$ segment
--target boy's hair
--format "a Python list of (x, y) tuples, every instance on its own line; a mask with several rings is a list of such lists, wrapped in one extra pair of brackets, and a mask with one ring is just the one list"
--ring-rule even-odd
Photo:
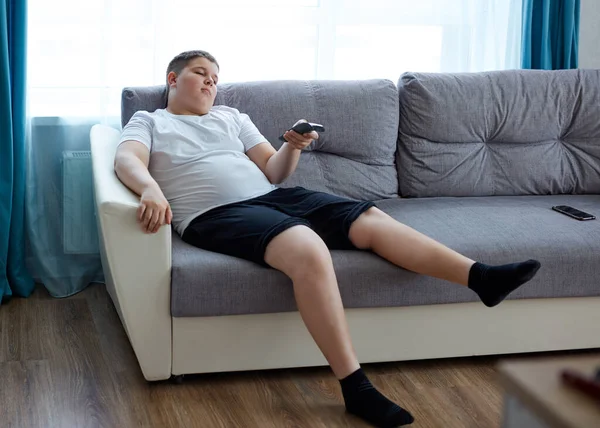
[[(218, 69), (220, 68), (218, 63), (216, 59), (209, 53), (205, 51), (201, 50), (193, 50), (180, 53), (171, 60), (167, 68), (166, 76), (168, 76), (171, 71), (175, 72), (176, 74), (180, 74), (182, 70), (186, 67), (189, 62), (196, 58), (202, 57), (207, 59), (212, 62), (216, 65)], [(169, 92), (169, 86), (167, 80), (167, 96)]]

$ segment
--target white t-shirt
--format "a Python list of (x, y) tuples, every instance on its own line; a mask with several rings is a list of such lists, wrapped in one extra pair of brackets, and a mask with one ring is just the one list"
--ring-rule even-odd
[(150, 151), (149, 171), (160, 187), (170, 204), (173, 214), (172, 224), (177, 232), (181, 235), (192, 220), (199, 215), (216, 207), (257, 197), (268, 193), (276, 188), (256, 165), (245, 153), (254, 146), (268, 141), (258, 130), (247, 115), (241, 113), (236, 109), (224, 106), (213, 106), (208, 114), (202, 116), (182, 115), (175, 115), (161, 108), (152, 113), (141, 111), (136, 112), (123, 130), (120, 142), (135, 140), (147, 146)]

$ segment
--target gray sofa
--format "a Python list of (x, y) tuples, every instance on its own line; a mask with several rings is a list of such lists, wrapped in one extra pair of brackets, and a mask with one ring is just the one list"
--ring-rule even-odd
[[(375, 200), (380, 210), (475, 260), (495, 265), (534, 258), (543, 264), (537, 276), (496, 308), (486, 309), (469, 289), (403, 270), (365, 251), (332, 251), (332, 257), (358, 355), (362, 362), (600, 347), (600, 221), (580, 222), (550, 210), (553, 205), (569, 205), (600, 216), (600, 70), (574, 70), (566, 71), (510, 71), (468, 74), (404, 73), (396, 86), (389, 80), (350, 81), (275, 81), (220, 85), (216, 104), (226, 104), (247, 113), (276, 149), (281, 144), (277, 137), (300, 117), (325, 124), (326, 132), (303, 153), (297, 171), (282, 186), (302, 186), (353, 198)], [(134, 216), (136, 199), (124, 190), (108, 166), (119, 132), (99, 126), (92, 130), (92, 149), (104, 269), (112, 296), (147, 380), (161, 379), (173, 374), (301, 366), (326, 363), (303, 328), (297, 313), (290, 281), (282, 273), (239, 259), (191, 247), (168, 229), (150, 238), (139, 232), (131, 218), (123, 224), (123, 216)], [(123, 126), (137, 109), (152, 110), (166, 106), (164, 87), (124, 89), (122, 101)], [(131, 254), (137, 245), (152, 253), (154, 247), (168, 247), (171, 259), (163, 254), (133, 260)], [(162, 285), (143, 287), (159, 278)], [(154, 276), (144, 272), (149, 263)], [(401, 342), (414, 349), (402, 349)]]

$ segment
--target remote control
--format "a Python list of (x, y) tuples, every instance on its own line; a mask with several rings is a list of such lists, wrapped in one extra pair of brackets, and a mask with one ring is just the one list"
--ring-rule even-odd
[[(324, 126), (320, 124), (314, 123), (305, 122), (301, 122), (294, 126), (294, 127), (290, 129), (300, 134), (309, 133), (313, 131), (320, 132), (324, 132), (325, 130)], [(285, 139), (282, 134), (279, 138), (280, 140), (285, 142)]]

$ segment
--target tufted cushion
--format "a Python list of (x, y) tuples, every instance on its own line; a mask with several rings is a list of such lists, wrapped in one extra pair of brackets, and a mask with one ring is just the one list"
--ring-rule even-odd
[(523, 70), (465, 74), (406, 73), (401, 76), (399, 83), (400, 113), (399, 147), (397, 160), (401, 197), (553, 194), (600, 194), (600, 70), (537, 71)]
[[(397, 197), (398, 183), (395, 165), (395, 156), (398, 127), (398, 100), (396, 86), (389, 80), (378, 79), (362, 81), (273, 81), (240, 83), (219, 85), (215, 104), (225, 104), (249, 115), (263, 135), (278, 149), (282, 144), (277, 138), (300, 118), (323, 124), (327, 131), (303, 153), (296, 171), (281, 187), (303, 186), (310, 189), (324, 191), (356, 199), (371, 200)], [(125, 125), (135, 111), (164, 108), (166, 102), (164, 86), (145, 88), (125, 88), (122, 97), (122, 121)]]

